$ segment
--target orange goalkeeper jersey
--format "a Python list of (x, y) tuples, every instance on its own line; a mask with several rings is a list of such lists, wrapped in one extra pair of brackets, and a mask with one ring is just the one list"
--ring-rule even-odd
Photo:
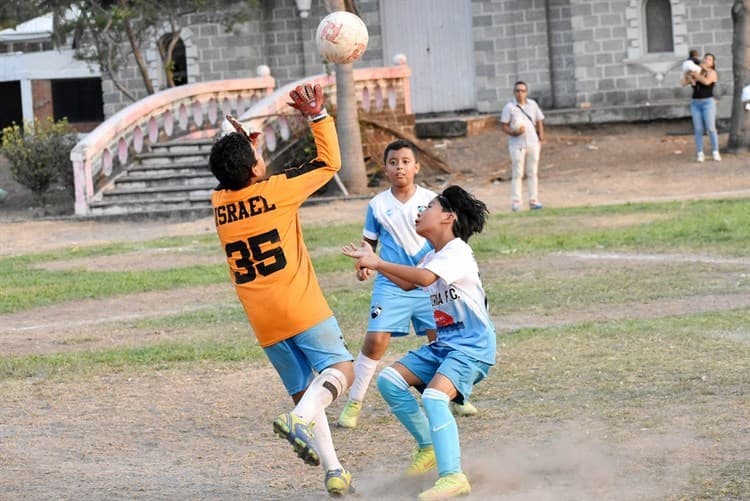
[(215, 223), (220, 241), (225, 251), (233, 284), (260, 345), (266, 347), (293, 336), (321, 322), (333, 314), (320, 288), (302, 233), (298, 209), (308, 197), (327, 183), (339, 169), (341, 164), (339, 147), (333, 118), (328, 117), (310, 124), (317, 149), (317, 156), (312, 161), (236, 191), (217, 188), (212, 195)]

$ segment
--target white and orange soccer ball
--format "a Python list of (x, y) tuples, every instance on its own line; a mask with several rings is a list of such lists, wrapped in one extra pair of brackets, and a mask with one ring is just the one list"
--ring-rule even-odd
[(345, 64), (352, 63), (360, 58), (364, 53), (368, 45), (369, 37), (366, 25), (359, 17), (352, 13), (344, 11), (336, 11), (323, 18), (317, 28), (315, 39), (319, 53), (325, 60), (337, 64)]

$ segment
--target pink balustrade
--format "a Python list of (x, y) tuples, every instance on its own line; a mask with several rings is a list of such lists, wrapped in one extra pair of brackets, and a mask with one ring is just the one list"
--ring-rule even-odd
[[(273, 92), (274, 79), (269, 76), (245, 79), (214, 81), (187, 85), (159, 92), (125, 108), (100, 125), (75, 146), (71, 153), (75, 177), (75, 215), (84, 216), (90, 214), (90, 203), (98, 198), (126, 168), (131, 157), (147, 150), (152, 144), (185, 136), (196, 135), (196, 131), (212, 131), (219, 127), (226, 133), (232, 128), (223, 118), (225, 114), (233, 114), (250, 130), (263, 132), (265, 149), (264, 156), (270, 159), (282, 144), (295, 139), (307, 130), (307, 124), (287, 104), (289, 91), (298, 85), (309, 82), (322, 85), (331, 105), (336, 106), (336, 75), (321, 74), (290, 83)], [(411, 70), (402, 62), (398, 66), (354, 70), (354, 84), (358, 107), (365, 114), (412, 114), (409, 83)]]
[(223, 118), (219, 111), (239, 115), (245, 112), (248, 106), (274, 91), (275, 81), (271, 76), (252, 78), (202, 82), (169, 89), (156, 93), (126, 107), (102, 123), (74, 147), (70, 156), (74, 168), (75, 190), (75, 214), (81, 216), (90, 214), (90, 206), (124, 169), (131, 157), (145, 151), (153, 144), (199, 131), (218, 127)]
[[(336, 107), (336, 75), (320, 74), (287, 84), (262, 99), (249, 108), (239, 119), (249, 130), (262, 132), (265, 143), (265, 150), (269, 157), (279, 148), (280, 143), (295, 137), (301, 132), (306, 130), (306, 125), (287, 104), (289, 100), (288, 93), (297, 86), (303, 83), (319, 84), (323, 87), (329, 103)], [(368, 114), (374, 114), (390, 112), (401, 115), (411, 115), (412, 111), (409, 85), (411, 72), (409, 67), (405, 65), (388, 67), (357, 69), (353, 71), (355, 94), (359, 111)]]

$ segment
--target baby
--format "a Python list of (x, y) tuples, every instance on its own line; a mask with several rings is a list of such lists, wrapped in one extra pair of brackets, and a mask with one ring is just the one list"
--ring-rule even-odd
[(694, 72), (699, 72), (701, 71), (699, 54), (697, 50), (693, 49), (694, 50), (690, 50), (688, 59), (685, 60), (682, 65), (682, 70), (683, 74)]

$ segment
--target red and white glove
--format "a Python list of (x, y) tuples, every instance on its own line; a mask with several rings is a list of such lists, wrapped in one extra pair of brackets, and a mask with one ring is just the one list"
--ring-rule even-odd
[(308, 83), (303, 86), (298, 86), (289, 93), (291, 100), (288, 104), (299, 111), (310, 120), (318, 119), (328, 115), (324, 106), (325, 98), (321, 85), (317, 84), (314, 87)]

